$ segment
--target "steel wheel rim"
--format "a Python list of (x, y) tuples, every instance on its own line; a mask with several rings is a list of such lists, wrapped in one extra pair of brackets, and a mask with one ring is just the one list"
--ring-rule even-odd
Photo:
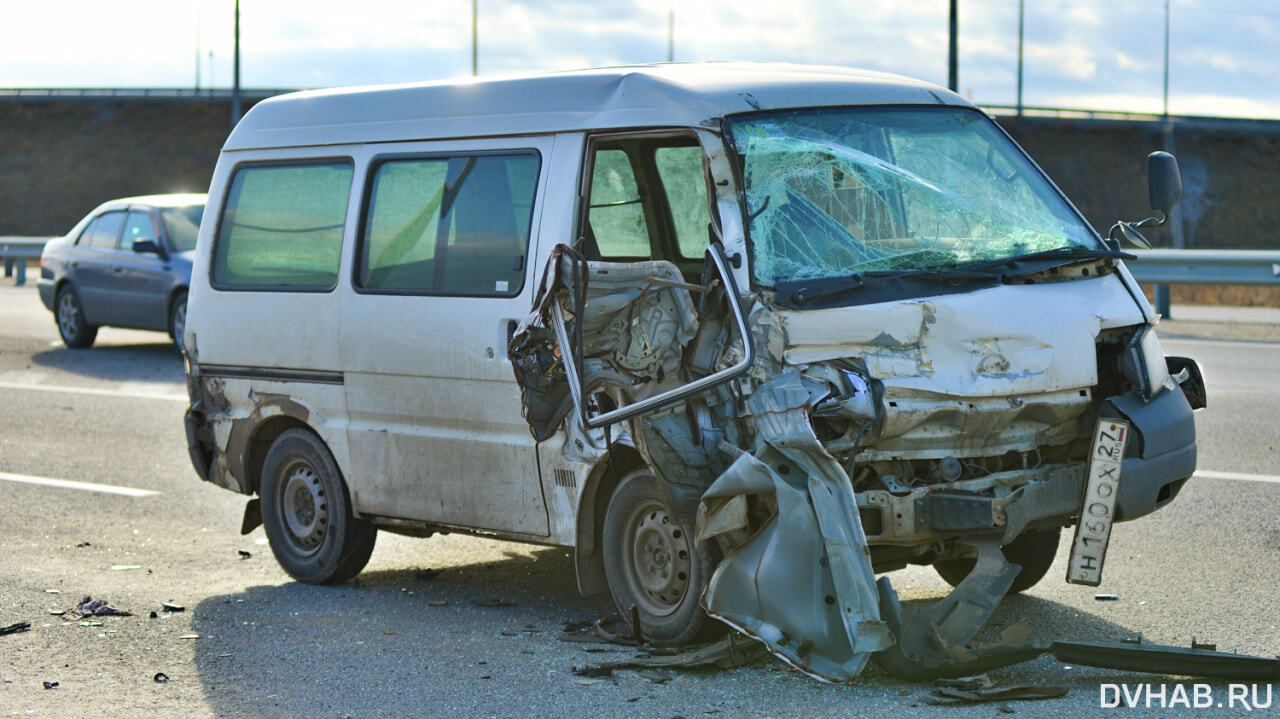
[(303, 554), (312, 554), (318, 551), (325, 538), (328, 527), (328, 510), (324, 487), (317, 472), (306, 462), (298, 461), (289, 465), (282, 473), (284, 477), (278, 496), (286, 537), (295, 550)]
[(74, 297), (70, 292), (66, 292), (62, 296), (58, 304), (58, 324), (65, 338), (73, 336), (77, 333), (79, 326), (79, 310), (78, 305)]
[(687, 536), (679, 522), (659, 502), (651, 501), (638, 505), (627, 519), (623, 559), (628, 562), (635, 595), (641, 608), (651, 615), (666, 616), (676, 611), (688, 590), (691, 565)]

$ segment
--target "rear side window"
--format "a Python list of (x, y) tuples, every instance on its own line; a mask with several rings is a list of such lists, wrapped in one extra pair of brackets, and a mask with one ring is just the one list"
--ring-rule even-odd
[(357, 270), (357, 285), (364, 290), (401, 293), (514, 296), (521, 291), (539, 166), (539, 155), (529, 152), (509, 154), (392, 159), (376, 164), (370, 185)]
[(335, 286), (339, 267), (342, 239), (353, 171), (350, 161), (327, 161), (323, 163), (275, 166), (252, 165), (239, 168), (233, 176), (216, 236), (212, 270), (212, 285), (219, 289), (255, 289), (328, 290)]
[(126, 213), (122, 211), (114, 211), (105, 213), (94, 219), (81, 237), (78, 244), (82, 246), (104, 249), (116, 249), (120, 232)]

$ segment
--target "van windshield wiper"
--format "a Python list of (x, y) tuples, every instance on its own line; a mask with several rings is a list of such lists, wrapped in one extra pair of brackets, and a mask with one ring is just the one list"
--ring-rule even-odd
[[(1068, 246), (999, 259), (961, 265), (955, 269), (966, 271), (981, 272), (1022, 263), (1038, 263), (1037, 267), (1029, 271), (1037, 271), (1047, 266), (1053, 266), (1086, 260), (1109, 258), (1116, 258), (1130, 260), (1136, 259), (1134, 255), (1120, 251), (1107, 248), (1101, 248), (1077, 246)], [(1045, 260), (1052, 261), (1047, 265), (1039, 266)]]
[(791, 297), (796, 303), (807, 304), (856, 290), (878, 281), (911, 279), (916, 280), (953, 282), (977, 279), (990, 279), (990, 273), (976, 272), (963, 268), (924, 268), (916, 270), (877, 270), (858, 273), (838, 278), (830, 278), (831, 285), (804, 287), (791, 293)]

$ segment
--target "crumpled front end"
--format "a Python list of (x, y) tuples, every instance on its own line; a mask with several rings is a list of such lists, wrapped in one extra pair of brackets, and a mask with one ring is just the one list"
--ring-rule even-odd
[[(1192, 460), (1161, 468), (1163, 485), (1140, 482), (1142, 512), (1170, 499), (1194, 468), (1194, 434), (1180, 436), (1167, 448), (1156, 435), (1164, 428), (1192, 421), (1175, 406), (1183, 391), (1169, 376), (1134, 372), (1149, 327), (1119, 276), (1112, 272), (1066, 281), (999, 285), (971, 292), (805, 312), (774, 305), (768, 292), (757, 295), (745, 321), (726, 299), (727, 274), (689, 284), (670, 263), (565, 262), (566, 249), (555, 252), (538, 305), (514, 337), (510, 351), (535, 436), (550, 436), (580, 397), (581, 422), (657, 402), (625, 417), (626, 435), (665, 488), (677, 517), (694, 520), (697, 542), (716, 543), (722, 556), (701, 599), (706, 612), (766, 644), (773, 653), (815, 678), (839, 682), (855, 677), (874, 654), (901, 671), (930, 671), (973, 658), (967, 647), (1019, 572), (999, 550), (1028, 529), (1055, 530), (1072, 523), (1081, 506), (1091, 434), (1101, 417), (1129, 418), (1139, 439), (1129, 447), (1139, 462), (1150, 449)], [(975, 568), (950, 597), (926, 608), (900, 608), (887, 582), (877, 588), (875, 573), (904, 565), (976, 557)], [(695, 393), (678, 393), (744, 361), (744, 372)]]

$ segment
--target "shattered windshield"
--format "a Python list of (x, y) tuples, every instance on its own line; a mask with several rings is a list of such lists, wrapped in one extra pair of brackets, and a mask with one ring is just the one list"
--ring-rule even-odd
[(1066, 247), (1100, 247), (1092, 232), (1052, 186), (992, 122), (977, 110), (951, 107), (823, 108), (737, 115), (727, 119), (728, 133), (742, 161), (755, 281), (771, 287), (778, 281), (849, 276), (871, 271), (939, 270), (975, 262), (986, 262)]

